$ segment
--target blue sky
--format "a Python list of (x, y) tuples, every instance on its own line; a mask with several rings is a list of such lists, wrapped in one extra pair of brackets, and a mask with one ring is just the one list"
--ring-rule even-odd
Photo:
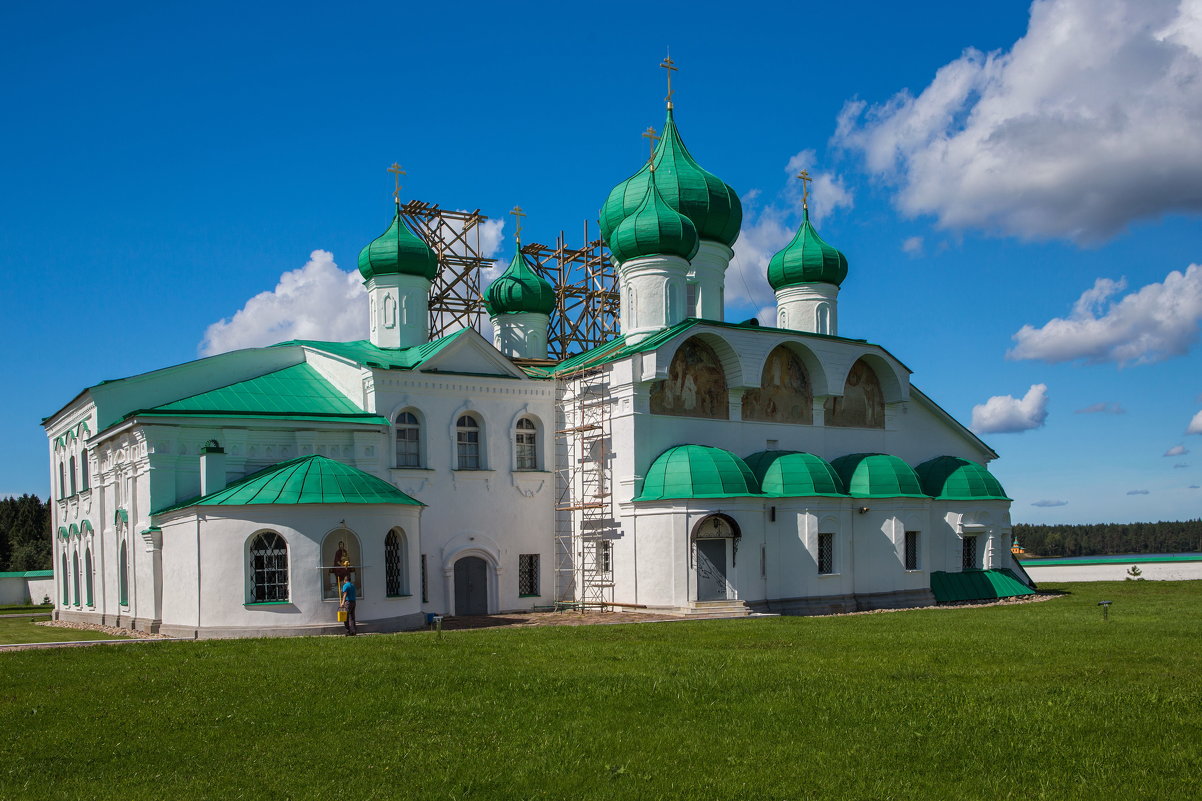
[(1016, 522), (1179, 520), (1201, 512), (1202, 439), (1202, 360), (1197, 339), (1202, 300), (1202, 179), (1202, 9), (1197, 1), (1050, 0), (1042, 3), (844, 3), (524, 5), (462, 3), (453, 15), (439, 4), (11, 3), (0, 7), (0, 186), (0, 268), (5, 278), (6, 383), (0, 405), (9, 454), (0, 464), (0, 494), (48, 491), (45, 440), (37, 422), (91, 383), (182, 362), (214, 349), (281, 339), (325, 325), (334, 339), (361, 321), (352, 270), (358, 250), (387, 226), (392, 186), (384, 168), (396, 159), (407, 169), (404, 196), (501, 217), (516, 203), (526, 209), (525, 239), (549, 242), (562, 227), (572, 237), (646, 155), (641, 130), (663, 123), (663, 71), (656, 67), (668, 46), (676, 63), (676, 119), (693, 156), (743, 194), (747, 211), (738, 262), (728, 277), (729, 318), (746, 319), (772, 304), (762, 265), (797, 223), (798, 197), (786, 168), (806, 165), (816, 176), (813, 205), (823, 237), (847, 253), (851, 269), (840, 298), (840, 333), (881, 343), (915, 371), (913, 382), (985, 438), (1003, 457), (991, 466), (1013, 497)]

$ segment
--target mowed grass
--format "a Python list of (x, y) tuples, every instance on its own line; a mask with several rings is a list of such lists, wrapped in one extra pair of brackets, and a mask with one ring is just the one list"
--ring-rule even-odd
[[(427, 799), (1030, 799), (1197, 798), (1202, 770), (1202, 581), (1065, 585), (1071, 595), (1035, 604), (824, 618), (786, 618), (425, 633), (385, 636), (169, 643), (0, 654), (0, 798)], [(1107, 624), (1096, 603), (1115, 601)]]
[(52, 612), (54, 607), (51, 605), (40, 605), (22, 604), (20, 605), (0, 605), (0, 615), (5, 614), (32, 612)]
[[(100, 632), (36, 625), (35, 622), (49, 620), (50, 614), (21, 617), (0, 618), (0, 645), (93, 640), (124, 639)], [(0, 662), (0, 667), (5, 663)]]

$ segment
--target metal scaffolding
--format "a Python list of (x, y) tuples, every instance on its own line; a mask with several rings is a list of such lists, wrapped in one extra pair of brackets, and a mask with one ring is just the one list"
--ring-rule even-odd
[(493, 261), (481, 253), (480, 226), (487, 218), (478, 211), (470, 212), (444, 210), (436, 205), (412, 199), (401, 206), (402, 217), (409, 227), (435, 251), (439, 264), (439, 270), (431, 286), (429, 306), (430, 335), (432, 340), (469, 326), (481, 331), (483, 308), (480, 281), (480, 269), (489, 267)]

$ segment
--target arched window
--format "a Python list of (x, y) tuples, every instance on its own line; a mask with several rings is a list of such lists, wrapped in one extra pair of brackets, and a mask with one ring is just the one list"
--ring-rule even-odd
[(535, 423), (526, 417), (517, 421), (515, 433), (516, 470), (538, 470), (537, 431)]
[(66, 491), (65, 470), (64, 464), (60, 460), (58, 467), (59, 499), (67, 497)]
[(85, 595), (86, 605), (90, 607), (94, 606), (93, 583), (93, 565), (90, 547), (85, 550), (84, 573), (85, 585), (86, 591)]
[(89, 466), (86, 451), (81, 453), (80, 460), (81, 490), (89, 490)]
[(250, 548), (250, 601), (254, 603), (275, 602), (286, 602), (289, 598), (288, 556), (287, 546), (282, 536), (272, 530), (255, 535)]
[(76, 459), (74, 455), (69, 457), (69, 467), (68, 471), (69, 475), (69, 480), (70, 494), (75, 495), (77, 491), (76, 474)]
[(80, 572), (79, 555), (77, 551), (72, 554), (72, 569), (73, 603), (74, 606), (80, 606)]
[(415, 468), (421, 466), (420, 438), (420, 424), (416, 416), (410, 412), (402, 412), (397, 415), (395, 422), (396, 430), (396, 468)]
[(463, 415), (458, 418), (456, 426), (457, 461), (457, 469), (464, 470), (477, 470), (482, 468), (482, 464), (480, 440), (480, 427), (476, 419), (469, 415)]
[(816, 333), (823, 334), (831, 334), (831, 308), (829, 303), (819, 303), (816, 308)]
[(408, 575), (408, 559), (407, 538), (403, 530), (395, 528), (386, 535), (385, 544), (385, 560), (386, 594), (389, 597), (409, 596)]
[(128, 558), (127, 543), (122, 541), (119, 552), (119, 567), (118, 582), (119, 604), (124, 607), (129, 605), (128, 596)]
[(62, 584), (62, 606), (68, 606), (70, 599), (69, 593), (70, 587), (70, 577), (68, 571), (68, 563), (65, 549), (61, 556), (61, 569), (60, 576)]

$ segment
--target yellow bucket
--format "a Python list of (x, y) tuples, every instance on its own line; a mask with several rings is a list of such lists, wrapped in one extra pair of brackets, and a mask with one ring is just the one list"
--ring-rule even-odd
[(343, 623), (347, 622), (347, 618), (348, 614), (346, 610), (340, 609), (337, 613), (337, 621)]

